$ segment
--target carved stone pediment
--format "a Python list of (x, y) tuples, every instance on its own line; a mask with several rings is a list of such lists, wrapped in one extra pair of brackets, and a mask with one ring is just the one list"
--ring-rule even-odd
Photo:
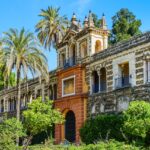
[(69, 30), (63, 38), (62, 42), (64, 43), (69, 41), (71, 38), (72, 40), (72, 36), (73, 38), (76, 34), (76, 32), (72, 30)]

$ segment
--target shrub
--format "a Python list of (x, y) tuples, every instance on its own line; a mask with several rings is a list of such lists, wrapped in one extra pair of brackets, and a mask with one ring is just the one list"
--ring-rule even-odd
[(125, 132), (130, 135), (130, 139), (137, 141), (142, 139), (143, 140), (150, 141), (150, 104), (149, 102), (141, 101), (134, 101), (130, 103), (129, 108), (125, 111), (124, 112), (124, 121), (125, 119), (123, 126)]
[(25, 136), (25, 132), (24, 132), (22, 123), (15, 118), (10, 118), (12, 119), (5, 119), (0, 125), (0, 150), (15, 150), (16, 148), (16, 146), (15, 142), (17, 137), (20, 137)]
[(120, 128), (121, 130), (123, 123), (123, 119), (122, 115), (117, 115), (113, 114), (109, 115), (105, 114), (103, 115), (99, 115), (94, 118), (92, 118), (88, 119), (80, 130), (80, 135), (83, 142), (87, 144), (93, 143), (101, 139), (102, 140), (115, 139), (120, 141), (124, 139), (123, 138)]
[(113, 140), (109, 140), (111, 141), (104, 142), (102, 141), (95, 144), (83, 145), (78, 146), (72, 145), (65, 146), (65, 145), (39, 145), (31, 146), (30, 145), (29, 150), (140, 150), (141, 148), (142, 147), (137, 147), (133, 145), (129, 145), (124, 143), (125, 142), (120, 142)]

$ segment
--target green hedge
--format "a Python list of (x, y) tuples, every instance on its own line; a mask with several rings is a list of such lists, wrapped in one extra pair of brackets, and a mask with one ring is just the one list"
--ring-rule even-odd
[(141, 147), (137, 147), (133, 145), (129, 145), (124, 143), (125, 142), (120, 142), (113, 140), (111, 140), (107, 142), (99, 142), (96, 144), (83, 145), (77, 146), (72, 145), (66, 146), (61, 145), (57, 146), (52, 145), (48, 146), (48, 145), (46, 146), (42, 145), (38, 145), (30, 147), (29, 146), (29, 150), (139, 150), (143, 149)]
[(100, 140), (117, 139), (115, 140), (122, 141), (123, 139), (123, 137), (120, 129), (122, 128), (123, 124), (123, 119), (122, 115), (118, 115), (112, 114), (108, 115), (106, 114), (102, 114), (104, 115), (99, 115), (94, 118), (88, 119), (80, 130), (80, 135), (83, 142), (87, 144), (93, 143)]

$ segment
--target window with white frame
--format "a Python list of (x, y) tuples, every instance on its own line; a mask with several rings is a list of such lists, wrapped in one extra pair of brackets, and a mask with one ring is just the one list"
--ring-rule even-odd
[(146, 61), (146, 82), (150, 82), (150, 61)]
[(76, 94), (75, 93), (75, 76), (71, 76), (71, 77), (66, 78), (62, 80), (62, 96), (67, 96)]

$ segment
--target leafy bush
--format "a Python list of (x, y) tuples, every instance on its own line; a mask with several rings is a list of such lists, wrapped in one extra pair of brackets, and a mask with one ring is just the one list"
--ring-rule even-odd
[(83, 126), (80, 131), (81, 138), (84, 143), (88, 144), (93, 143), (99, 140), (105, 140), (114, 139), (118, 141), (128, 141), (129, 143), (136, 142), (136, 144), (141, 145), (145, 144), (146, 146), (150, 145), (150, 104), (149, 102), (141, 101), (132, 101), (129, 106), (129, 108), (125, 111), (124, 111), (122, 115), (111, 115), (107, 114), (103, 115), (99, 115), (94, 118), (88, 119)]
[(122, 128), (123, 123), (123, 119), (122, 115), (117, 115), (113, 114), (109, 115), (105, 114), (103, 115), (99, 115), (94, 118), (92, 118), (88, 119), (80, 130), (80, 135), (83, 142), (87, 144), (93, 143), (101, 139), (102, 140), (115, 139), (121, 141), (119, 140), (123, 140), (123, 137), (120, 129)]
[(0, 150), (16, 150), (16, 146), (15, 142), (17, 137), (20, 137), (25, 136), (25, 132), (24, 132), (22, 123), (15, 118), (11, 118), (11, 119), (4, 120), (0, 125)]
[(123, 127), (125, 132), (130, 135), (130, 136), (132, 139), (137, 141), (137, 140), (141, 139), (145, 140), (150, 141), (150, 104), (149, 102), (141, 101), (134, 101), (130, 103), (129, 108), (125, 111), (124, 112), (124, 117), (125, 119)]

